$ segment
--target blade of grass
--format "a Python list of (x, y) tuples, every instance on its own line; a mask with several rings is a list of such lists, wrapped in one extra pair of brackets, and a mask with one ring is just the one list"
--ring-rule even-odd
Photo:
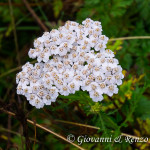
[(135, 36), (131, 37), (126, 37), (114, 38), (108, 40), (110, 41), (123, 40), (127, 40), (140, 39), (150, 39), (150, 36)]
[(43, 23), (40, 19), (35, 12), (30, 6), (27, 0), (22, 0), (24, 3), (29, 12), (31, 13), (33, 17), (39, 25), (44, 31), (48, 31), (48, 29)]
[(48, 19), (41, 7), (42, 6), (38, 5), (38, 0), (35, 0), (37, 4), (37, 6), (41, 14), (45, 20), (47, 23), (48, 21)]
[[(31, 15), (31, 13), (29, 13), (23, 17), (16, 22), (16, 26), (20, 24), (20, 23)], [(38, 9), (39, 8), (35, 8), (34, 11), (36, 12)]]
[(101, 128), (93, 126), (79, 123), (67, 121), (61, 120), (56, 120), (54, 121), (59, 122), (73, 125), (85, 127), (99, 130)]
[[(13, 72), (14, 72), (19, 70), (23, 67), (21, 66), (14, 68), (0, 75), (0, 79), (1, 78)], [(33, 64), (34, 63), (38, 61), (31, 61), (33, 62), (29, 62)]]
[(21, 63), (19, 51), (18, 41), (17, 36), (16, 30), (15, 21), (13, 13), (13, 8), (11, 2), (11, 0), (7, 1), (9, 2), (9, 6), (11, 18), (12, 27), (13, 27), (14, 40), (16, 49), (17, 57), (18, 65), (21, 65)]

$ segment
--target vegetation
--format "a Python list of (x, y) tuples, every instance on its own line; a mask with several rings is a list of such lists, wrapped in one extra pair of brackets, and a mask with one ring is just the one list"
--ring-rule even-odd
[[(101, 149), (118, 150), (130, 150), (134, 149), (145, 150), (150, 150), (150, 141), (144, 142), (126, 142), (125, 137), (150, 137), (150, 49), (150, 13), (149, 8), (150, 4), (150, 0), (65, 0), (67, 1), (59, 0), (18, 0), (10, 1), (0, 0), (0, 5), (0, 113), (0, 149), (8, 149), (12, 150), (17, 149), (21, 150), (24, 149), (42, 150), (51, 149), (56, 150), (65, 149), (76, 149), (97, 150)], [(80, 23), (89, 16), (91, 19), (101, 21), (103, 29), (103, 33), (111, 39), (106, 46), (114, 51), (119, 62), (124, 70), (123, 72), (125, 76), (123, 83), (119, 88), (119, 93), (110, 98), (107, 95), (102, 102), (94, 103), (86, 92), (80, 91), (66, 97), (60, 95), (56, 103), (39, 110), (32, 107), (24, 97), (16, 95), (16, 84), (15, 82), (16, 74), (27, 61), (31, 61), (28, 56), (28, 50), (32, 45), (35, 38), (41, 36), (44, 31), (63, 25), (66, 20), (74, 20)], [(69, 134), (75, 135), (76, 139), (81, 135), (86, 135), (89, 137), (112, 137), (112, 139), (122, 135), (122, 143), (114, 142), (97, 142), (90, 143), (84, 142), (79, 146), (77, 140), (72, 144), (65, 140)], [(132, 37), (128, 39), (124, 38), (116, 39), (122, 37)]]

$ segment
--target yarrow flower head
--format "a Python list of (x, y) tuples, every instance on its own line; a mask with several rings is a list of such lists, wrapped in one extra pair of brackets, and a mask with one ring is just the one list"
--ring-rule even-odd
[(45, 105), (51, 105), (52, 102), (55, 102), (59, 94), (67, 96), (67, 95), (72, 94), (81, 89), (88, 92), (93, 101), (97, 102), (103, 100), (103, 94), (111, 95), (118, 93), (117, 85), (121, 85), (124, 77), (122, 73), (122, 69), (117, 59), (114, 58), (114, 53), (110, 50), (105, 48), (109, 38), (102, 34), (102, 29), (101, 22), (92, 20), (88, 18), (82, 22), (82, 24), (72, 21), (67, 21), (64, 26), (59, 27), (58, 30), (54, 29), (49, 32), (45, 32), (41, 37), (37, 38), (34, 42), (34, 48), (29, 49), (29, 57), (34, 59), (36, 58), (38, 62), (33, 65), (28, 62), (22, 67), (22, 71), (18, 73), (16, 77), (17, 87), (17, 93), (25, 96), (31, 105), (35, 106), (37, 108), (41, 108)]

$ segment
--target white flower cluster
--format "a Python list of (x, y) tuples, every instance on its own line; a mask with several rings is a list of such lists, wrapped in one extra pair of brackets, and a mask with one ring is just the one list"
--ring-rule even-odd
[(53, 102), (55, 102), (59, 94), (66, 96), (77, 91), (81, 89), (89, 92), (91, 98), (96, 102), (103, 100), (102, 94), (106, 94), (110, 96), (114, 94), (118, 93), (117, 85), (121, 85), (123, 77), (121, 65), (118, 65), (118, 60), (114, 58), (114, 54), (111, 50), (107, 49), (105, 50), (108, 39), (105, 35), (102, 35), (102, 27), (100, 22), (92, 20), (88, 18), (82, 22), (82, 25), (72, 21), (67, 21), (65, 25), (57, 29), (59, 30), (54, 29), (50, 32), (45, 32), (41, 37), (37, 38), (34, 42), (34, 49), (29, 49), (29, 58), (37, 58), (38, 63), (35, 63), (35, 65), (30, 64), (29, 62), (24, 65), (21, 72), (17, 74), (16, 81), (18, 85), (17, 90), (17, 94), (25, 95), (28, 101), (29, 99), (29, 103), (37, 108), (41, 108), (45, 105), (49, 105)]

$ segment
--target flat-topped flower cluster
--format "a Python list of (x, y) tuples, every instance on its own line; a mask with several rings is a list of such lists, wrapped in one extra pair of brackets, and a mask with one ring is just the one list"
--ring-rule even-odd
[(117, 85), (121, 85), (123, 77), (121, 65), (118, 65), (118, 60), (114, 58), (114, 53), (110, 50), (105, 48), (108, 40), (108, 38), (104, 35), (102, 35), (102, 29), (101, 22), (92, 20), (88, 18), (89, 19), (84, 20), (81, 25), (76, 22), (71, 21), (67, 21), (65, 25), (58, 28), (58, 30), (54, 29), (50, 32), (45, 32), (41, 37), (37, 38), (34, 42), (34, 48), (29, 50), (29, 58), (37, 58), (38, 63), (32, 64), (28, 62), (22, 67), (22, 71), (17, 74), (16, 81), (18, 85), (17, 88), (17, 93), (25, 96), (31, 105), (35, 106), (37, 108), (41, 108), (45, 105), (49, 105), (53, 102), (55, 102), (59, 94), (67, 96), (67, 95), (72, 94), (81, 89), (88, 92), (93, 101), (97, 102), (103, 100), (103, 94), (111, 95), (118, 93)]

